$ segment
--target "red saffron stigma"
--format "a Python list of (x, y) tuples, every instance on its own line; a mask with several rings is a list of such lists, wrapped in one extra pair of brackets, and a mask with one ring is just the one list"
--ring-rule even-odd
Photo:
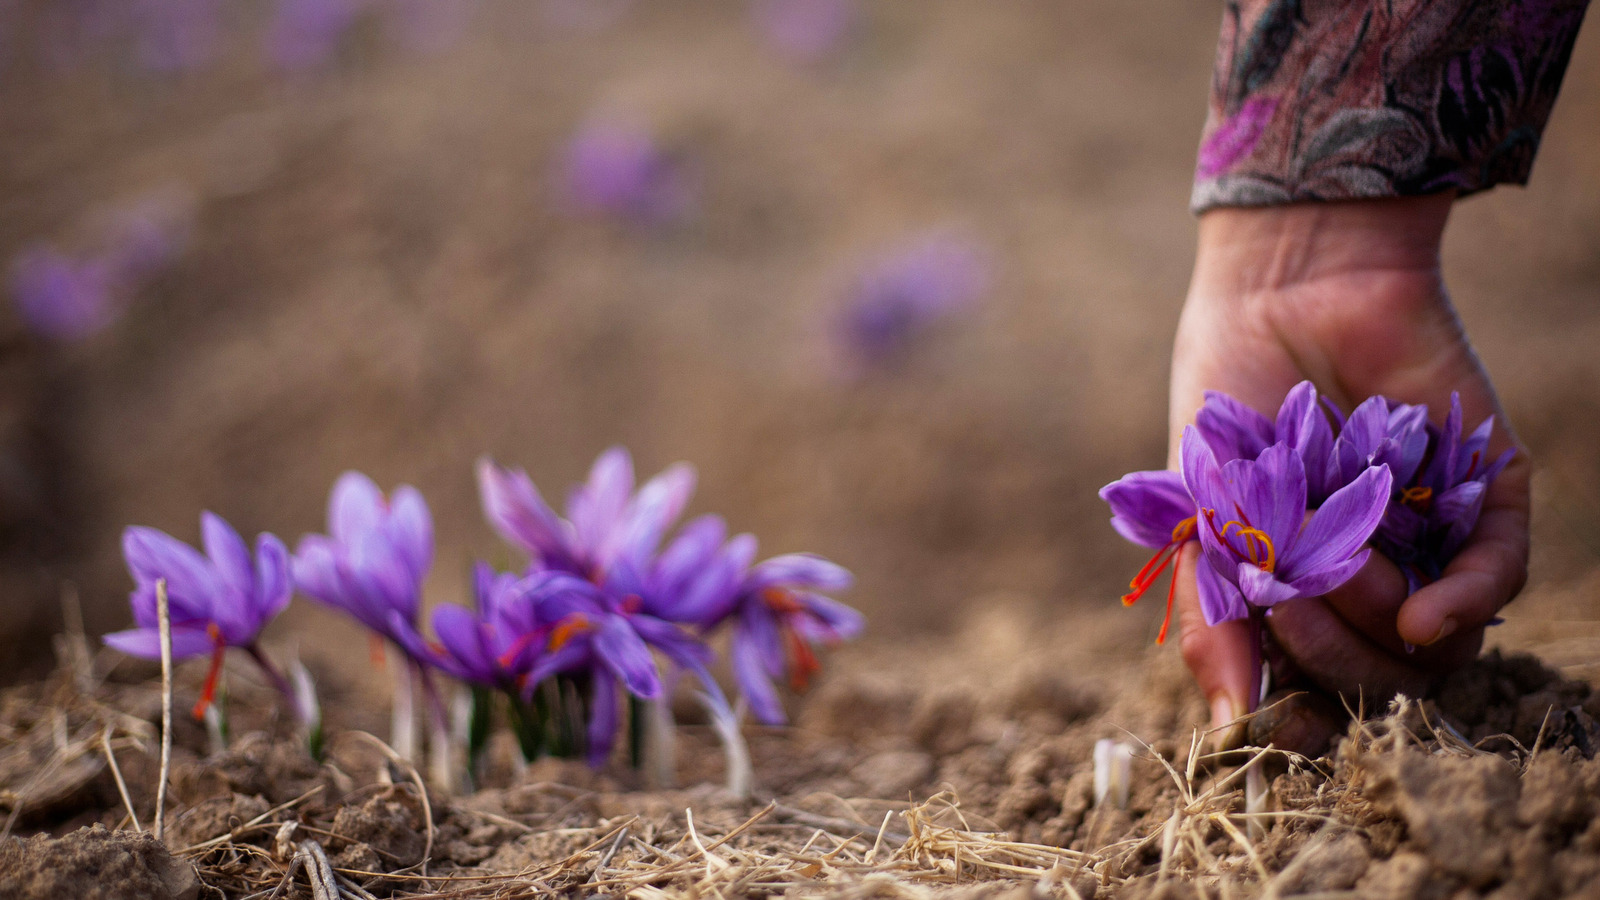
[(808, 689), (811, 678), (821, 670), (821, 666), (810, 646), (792, 627), (784, 626), (783, 631), (791, 659), (789, 678), (790, 686), (796, 693), (803, 693)]
[(1156, 553), (1130, 582), (1130, 591), (1121, 598), (1124, 605), (1130, 606), (1143, 596), (1161, 576), (1168, 566), (1172, 565), (1172, 579), (1167, 596), (1166, 613), (1157, 640), (1158, 644), (1164, 643), (1169, 629), (1175, 597), (1175, 590), (1181, 565), (1180, 559), (1182, 546), (1194, 537), (1197, 517), (1191, 516), (1174, 527), (1169, 542), (1161, 548)]
[(213, 642), (213, 647), (210, 665), (200, 696), (192, 711), (193, 718), (203, 722), (207, 708), (213, 703), (226, 649), (220, 630), (215, 623), (208, 623), (206, 630), (208, 636)]

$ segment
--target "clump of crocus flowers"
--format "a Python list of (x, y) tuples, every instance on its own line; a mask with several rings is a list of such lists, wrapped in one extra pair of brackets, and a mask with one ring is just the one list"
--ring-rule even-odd
[(1262, 617), (1279, 602), (1325, 594), (1351, 579), (1376, 548), (1404, 571), (1412, 591), (1439, 578), (1476, 526), (1488, 486), (1516, 451), (1488, 457), (1493, 417), (1463, 436), (1463, 412), (1456, 394), (1442, 426), (1430, 425), (1427, 407), (1372, 396), (1346, 417), (1307, 381), (1290, 390), (1274, 421), (1224, 393), (1212, 392), (1180, 440), (1181, 471), (1145, 471), (1130, 474), (1100, 490), (1113, 512), (1112, 525), (1127, 539), (1157, 551), (1132, 581), (1123, 602), (1131, 605), (1173, 569), (1159, 642), (1166, 638), (1183, 545), (1200, 542), (1196, 577), (1201, 609), (1208, 625), (1245, 618), (1256, 626), (1260, 651)]
[(436, 678), (440, 673), (470, 686), (474, 699), (468, 745), (475, 758), (496, 709), (503, 711), (526, 759), (546, 754), (584, 757), (597, 766), (609, 757), (618, 735), (629, 734), (638, 765), (645, 721), (660, 721), (675, 683), (690, 677), (722, 734), (739, 716), (712, 674), (714, 634), (726, 625), (739, 704), (765, 724), (786, 721), (776, 680), (801, 690), (819, 668), (815, 649), (856, 636), (863, 624), (858, 612), (826, 596), (850, 587), (849, 572), (817, 555), (791, 553), (755, 563), (756, 541), (750, 534), (729, 535), (721, 517), (703, 514), (671, 533), (694, 492), (695, 471), (680, 463), (637, 487), (629, 453), (614, 447), (596, 460), (587, 482), (572, 490), (563, 516), (554, 512), (526, 474), (483, 459), (477, 472), (484, 510), (495, 530), (527, 556), (527, 565), (506, 573), (479, 562), (474, 574), (474, 609), (444, 604), (432, 610), (430, 638), (421, 625), (423, 581), (432, 561), (434, 541), (429, 509), (416, 489), (402, 485), (387, 495), (369, 478), (353, 471), (340, 477), (330, 497), (327, 534), (305, 536), (291, 558), (278, 538), (266, 533), (258, 539), (254, 561), (234, 529), (209, 512), (202, 519), (204, 554), (156, 530), (132, 526), (123, 545), (136, 586), (131, 598), (137, 628), (107, 636), (107, 644), (136, 656), (159, 658), (154, 584), (164, 578), (170, 599), (174, 658), (210, 655), (211, 666), (195, 711), (198, 718), (212, 701), (227, 648), (244, 648), (306, 726), (313, 729), (314, 704), (282, 675), (257, 644), (260, 630), (299, 592), (348, 614), (370, 631), (376, 649), (393, 651), (401, 663), (396, 685), (396, 750), (412, 753), (411, 692), (418, 686), (428, 714), (436, 779), (452, 744), (449, 712)]

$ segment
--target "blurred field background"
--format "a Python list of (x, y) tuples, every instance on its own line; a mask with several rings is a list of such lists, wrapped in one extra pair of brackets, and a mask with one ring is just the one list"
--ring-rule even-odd
[[(429, 602), (466, 602), (470, 560), (514, 561), (480, 518), (471, 467), (482, 453), (527, 470), (554, 501), (607, 445), (628, 445), (643, 475), (685, 459), (701, 473), (693, 512), (715, 511), (762, 538), (764, 553), (816, 550), (859, 574), (849, 599), (869, 616), (862, 661), (876, 642), (961, 639), (976, 612), (1001, 607), (1053, 629), (1116, 614), (1106, 651), (1140, 654), (1160, 621), (1157, 607), (1122, 613), (1114, 599), (1142, 556), (1116, 539), (1094, 490), (1126, 471), (1162, 464), (1168, 351), (1191, 260), (1195, 222), (1185, 209), (1221, 5), (1211, 0), (889, 0), (790, 4), (834, 9), (806, 44), (767, 18), (775, 4), (712, 0), (364, 0), (323, 47), (274, 44), (284, 10), (268, 2), (224, 2), (212, 33), (148, 12), (159, 4), (0, 0), (0, 259), (17, 294), (19, 266), (42, 246), (81, 252), (139, 209), (168, 231), (161, 259), (122, 286), (115, 319), (71, 341), (30, 331), (13, 295), (0, 308), (0, 677), (40, 671), (69, 584), (98, 632), (128, 621), (118, 533), (133, 522), (196, 540), (200, 509), (216, 510), (248, 534), (321, 531), (328, 487), (347, 468), (420, 488), (433, 508), (440, 545)], [(1600, 32), (1582, 34), (1529, 190), (1501, 189), (1458, 206), (1445, 262), (1458, 305), (1538, 466), (1535, 582), (1503, 633), (1584, 668), (1600, 642)], [(981, 261), (980, 290), (874, 365), (851, 364), (838, 334), (854, 285), (879, 256), (929, 233), (960, 235)], [(574, 208), (561, 172), (572, 136), (593, 122), (619, 122), (648, 135), (681, 182), (672, 209), (646, 216)], [(278, 627), (328, 667), (362, 641), (355, 626), (301, 601)], [(79, 27), (118, 6), (111, 26)]]

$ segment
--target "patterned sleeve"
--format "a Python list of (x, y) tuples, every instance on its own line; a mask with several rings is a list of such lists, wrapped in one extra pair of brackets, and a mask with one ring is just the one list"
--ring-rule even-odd
[(1218, 206), (1263, 206), (1294, 202), (1417, 195), (1454, 189), (1463, 196), (1504, 182), (1525, 184), (1570, 55), (1588, 0), (1227, 0), (1191, 204), (1196, 213)]

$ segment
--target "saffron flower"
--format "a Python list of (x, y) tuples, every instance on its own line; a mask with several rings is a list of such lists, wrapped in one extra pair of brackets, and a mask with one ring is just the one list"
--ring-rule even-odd
[(67, 341), (83, 340), (104, 329), (115, 319), (121, 307), (115, 292), (115, 271), (106, 260), (95, 258), (79, 260), (46, 246), (38, 246), (24, 251), (15, 262), (11, 275), (11, 288), (19, 312), (30, 330), (45, 338)]
[(432, 562), (433, 534), (431, 515), (420, 493), (406, 484), (396, 488), (389, 500), (369, 477), (354, 471), (342, 474), (332, 490), (328, 512), (329, 534), (303, 536), (294, 555), (292, 565), (296, 587), (313, 599), (346, 612), (376, 634), (388, 638), (408, 652), (417, 645), (416, 624), (420, 606), (422, 582)]
[(1383, 517), (1393, 482), (1388, 466), (1370, 467), (1348, 485), (1337, 490), (1307, 519), (1307, 475), (1300, 454), (1284, 442), (1274, 443), (1253, 460), (1239, 459), (1220, 464), (1194, 425), (1185, 429), (1181, 443), (1183, 479), (1198, 508), (1197, 528), (1204, 562), (1197, 574), (1202, 611), (1209, 625), (1245, 617), (1289, 599), (1321, 595), (1343, 584), (1364, 564), (1371, 551), (1363, 548)]
[(846, 590), (854, 580), (847, 570), (817, 555), (790, 554), (767, 559), (751, 568), (740, 583), (734, 599), (735, 616), (729, 657), (740, 692), (759, 721), (769, 724), (781, 724), (788, 721), (772, 680), (787, 675), (791, 689), (804, 691), (820, 667), (813, 648), (819, 645), (832, 645), (858, 635), (864, 622), (856, 610), (822, 594)]
[(855, 0), (754, 0), (750, 11), (754, 22), (771, 46), (785, 57), (800, 63), (816, 63), (833, 54), (849, 36), (856, 24), (858, 12)]
[(225, 520), (208, 511), (200, 516), (204, 554), (157, 529), (135, 526), (124, 530), (123, 553), (136, 585), (129, 598), (136, 628), (105, 635), (104, 643), (127, 654), (149, 659), (161, 659), (156, 582), (166, 580), (174, 660), (211, 654), (211, 664), (193, 714), (198, 720), (212, 703), (227, 647), (238, 647), (247, 650), (303, 722), (305, 712), (290, 685), (260, 651), (257, 642), (261, 630), (288, 604), (292, 591), (287, 550), (276, 536), (263, 533), (257, 539), (254, 560), (243, 539)]
[(1464, 414), (1457, 394), (1452, 394), (1450, 411), (1442, 427), (1425, 426), (1425, 443), (1414, 429), (1406, 433), (1411, 446), (1424, 448), (1407, 454), (1407, 461), (1416, 460), (1411, 471), (1398, 481), (1394, 497), (1375, 541), (1382, 551), (1402, 567), (1412, 591), (1439, 578), (1444, 569), (1464, 545), (1476, 525), (1490, 483), (1509, 462), (1516, 451), (1509, 449), (1493, 460), (1487, 459), (1487, 448), (1493, 429), (1493, 416), (1488, 417), (1469, 435), (1462, 437)]
[(695, 191), (691, 174), (682, 162), (664, 150), (646, 129), (626, 120), (597, 116), (584, 123), (567, 143), (560, 160), (559, 183), (567, 203), (577, 212), (616, 216), (643, 226), (659, 226), (683, 219), (693, 211)]
[(940, 230), (916, 235), (868, 262), (855, 277), (840, 317), (838, 331), (842, 343), (857, 365), (883, 364), (904, 351), (914, 338), (935, 323), (980, 299), (990, 281), (985, 254), (977, 245), (952, 232)]

